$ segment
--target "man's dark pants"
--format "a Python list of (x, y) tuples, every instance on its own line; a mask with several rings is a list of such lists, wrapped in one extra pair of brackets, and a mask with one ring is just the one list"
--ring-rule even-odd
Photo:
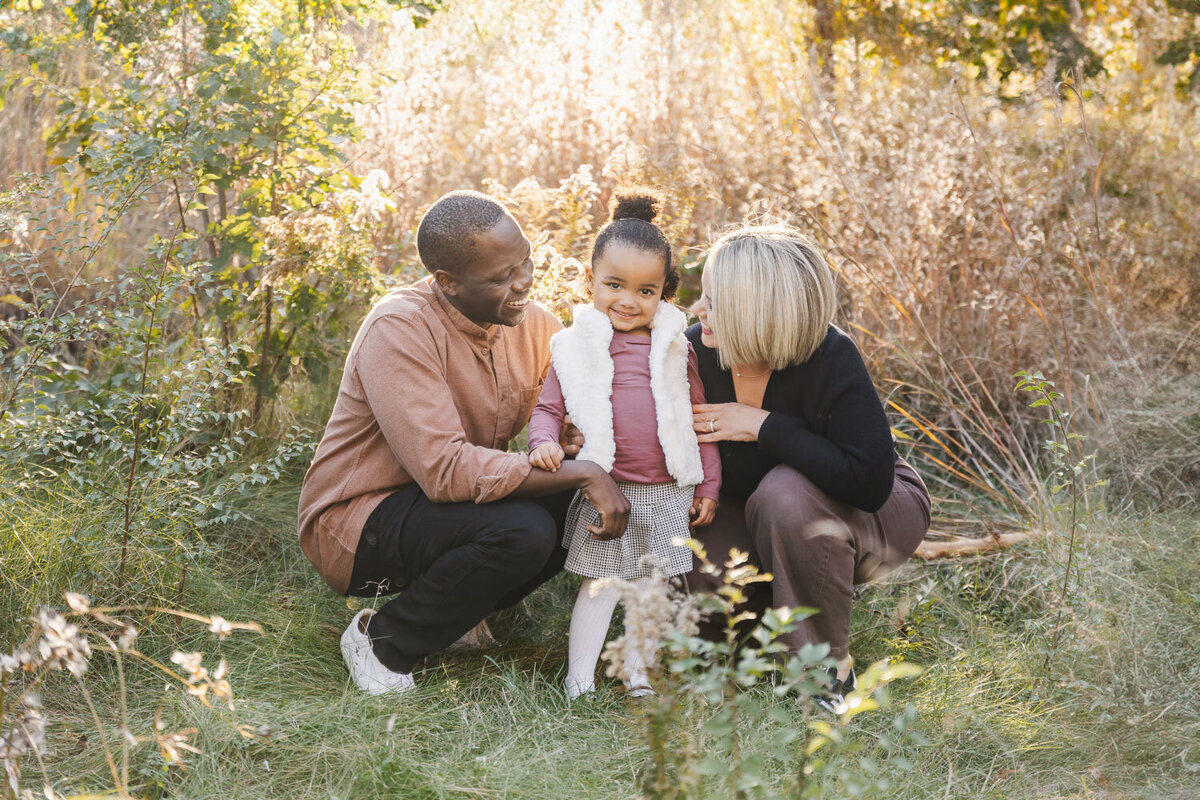
[(566, 551), (560, 544), (560, 536), (573, 490), (529, 500), (509, 500), (485, 504), (432, 502), (415, 483), (388, 496), (372, 513), (365, 524), (357, 551), (348, 595), (370, 597), (401, 592), (377, 610), (366, 625), (376, 656), (388, 669), (408, 673), (419, 660), (450, 645), (494, 611), (514, 605), (563, 569)]

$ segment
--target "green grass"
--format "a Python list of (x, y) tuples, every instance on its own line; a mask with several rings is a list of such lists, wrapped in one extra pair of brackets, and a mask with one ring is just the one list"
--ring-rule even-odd
[[(521, 606), (491, 620), (501, 646), (485, 651), (453, 651), (422, 666), (416, 690), (400, 698), (368, 698), (349, 688), (336, 643), (352, 611), (320, 582), (300, 553), (293, 533), (296, 486), (294, 480), (252, 500), (253, 519), (209, 537), (209, 570), (192, 570), (179, 604), (187, 610), (262, 624), (265, 634), (236, 633), (221, 644), (200, 625), (143, 617), (141, 647), (164, 660), (173, 649), (204, 649), (214, 667), (218, 650), (228, 659), (237, 705), (225, 718), (260, 729), (263, 735), (244, 739), (222, 718), (148, 672), (130, 669), (131, 730), (147, 736), (157, 713), (170, 729), (197, 728), (185, 770), (164, 768), (153, 745), (134, 747), (130, 769), (138, 795), (189, 798), (636, 798), (646, 756), (636, 708), (611, 687), (591, 701), (568, 706), (560, 690), (573, 579), (562, 575)], [(1085, 535), (1081, 576), (1060, 651), (1053, 656), (1049, 681), (1041, 674), (1061, 573), (1057, 543), (1038, 544), (973, 560), (909, 563), (885, 585), (864, 590), (856, 606), (852, 650), (861, 664), (897, 654), (926, 667), (923, 676), (891, 687), (894, 704), (914, 703), (925, 744), (907, 748), (914, 769), (895, 778), (895, 798), (1191, 798), (1200, 794), (1200, 528), (1195, 515), (1100, 517)], [(6, 564), (0, 605), (10, 622), (69, 587), (102, 599), (96, 587), (110, 585), (113, 529), (106, 545), (70, 534), (75, 505), (65, 501), (29, 514), (5, 513), (0, 534)], [(48, 776), (59, 795), (112, 788), (94, 729), (72, 682), (57, 674), (42, 692), (53, 753)], [(107, 657), (97, 655), (86, 680), (108, 724), (107, 739), (116, 747), (118, 685)], [(871, 754), (892, 713), (860, 715), (854, 733)], [(743, 722), (750, 749), (778, 724), (764, 717)], [(782, 787), (793, 768), (785, 762), (768, 760), (772, 781)], [(5, 646), (14, 643), (18, 627), (6, 625)], [(33, 592), (20, 576), (35, 575)]]

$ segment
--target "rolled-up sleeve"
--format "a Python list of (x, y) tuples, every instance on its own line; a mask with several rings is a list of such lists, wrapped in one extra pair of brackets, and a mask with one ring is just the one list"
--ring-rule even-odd
[(382, 434), (400, 465), (417, 482), (427, 497), (436, 502), (490, 502), (504, 498), (525, 480), (531, 469), (527, 454), (511, 453), (470, 443), (458, 413), (453, 393), (447, 383), (445, 366), (447, 355), (424, 327), (399, 317), (384, 316), (374, 321), (362, 340), (356, 364), (358, 378)]

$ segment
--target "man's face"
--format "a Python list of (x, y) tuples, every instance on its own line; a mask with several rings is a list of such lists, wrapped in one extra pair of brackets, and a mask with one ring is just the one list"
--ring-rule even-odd
[(493, 228), (475, 237), (476, 258), (456, 275), (442, 271), (437, 272), (438, 283), (454, 306), (471, 321), (482, 327), (498, 324), (512, 327), (520, 323), (524, 317), (533, 280), (533, 268), (530, 243), (514, 220), (506, 214)]

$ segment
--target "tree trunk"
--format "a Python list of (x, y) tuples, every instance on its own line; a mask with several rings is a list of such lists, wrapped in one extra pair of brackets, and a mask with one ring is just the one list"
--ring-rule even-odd
[(263, 404), (267, 377), (270, 368), (268, 360), (271, 333), (273, 288), (268, 284), (263, 291), (264, 327), (258, 370), (255, 400), (252, 417), (252, 424), (258, 423)]
[(814, 23), (814, 44), (818, 59), (821, 74), (827, 81), (831, 81), (834, 75), (834, 60), (835, 28), (834, 24), (835, 16), (834, 0), (814, 0), (813, 4), (815, 18)]

